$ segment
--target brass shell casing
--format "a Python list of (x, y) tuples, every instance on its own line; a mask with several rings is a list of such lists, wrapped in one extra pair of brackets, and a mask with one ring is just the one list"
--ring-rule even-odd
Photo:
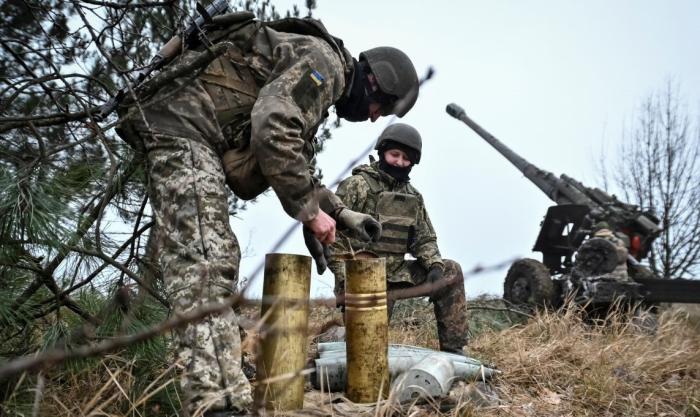
[[(264, 320), (264, 326), (261, 333), (261, 347), (257, 361), (257, 381), (255, 396), (256, 405), (267, 409), (284, 411), (301, 409), (303, 405), (304, 385), (304, 377), (299, 373), (306, 366), (311, 270), (311, 258), (307, 256), (287, 254), (266, 254), (263, 290), (263, 299), (261, 307), (261, 316)], [(263, 383), (267, 379), (274, 379), (270, 382)]]
[(358, 259), (345, 261), (346, 274), (345, 293), (345, 317), (347, 348), (347, 376), (346, 395), (352, 402), (363, 403), (375, 402), (381, 398), (386, 398), (389, 390), (388, 347), (388, 327), (385, 258), (377, 259)]

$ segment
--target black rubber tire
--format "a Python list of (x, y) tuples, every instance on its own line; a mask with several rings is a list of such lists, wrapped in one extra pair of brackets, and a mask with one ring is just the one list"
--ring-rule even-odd
[(504, 284), (504, 299), (514, 304), (525, 305), (536, 307), (541, 307), (546, 305), (550, 305), (554, 302), (555, 291), (549, 270), (546, 266), (537, 260), (525, 258), (517, 261), (512, 264), (506, 276)]

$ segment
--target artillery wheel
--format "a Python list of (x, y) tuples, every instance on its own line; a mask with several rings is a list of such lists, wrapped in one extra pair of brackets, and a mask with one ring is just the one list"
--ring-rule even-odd
[(578, 250), (574, 264), (575, 271), (582, 277), (585, 277), (604, 274), (612, 272), (616, 267), (620, 261), (617, 246), (612, 242), (603, 238), (592, 238), (583, 243)]
[(542, 306), (552, 303), (554, 297), (555, 291), (549, 270), (546, 266), (537, 260), (525, 258), (517, 261), (512, 264), (506, 276), (504, 284), (504, 299), (515, 304), (525, 304), (533, 306)]

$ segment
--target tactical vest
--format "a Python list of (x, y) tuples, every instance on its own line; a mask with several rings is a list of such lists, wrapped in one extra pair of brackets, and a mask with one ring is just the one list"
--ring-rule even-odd
[[(382, 235), (378, 242), (369, 244), (367, 249), (380, 255), (384, 253), (395, 254), (404, 254), (410, 251), (415, 239), (415, 231), (418, 215), (421, 209), (421, 202), (417, 194), (385, 191), (378, 181), (367, 173), (361, 172), (360, 174), (368, 184), (372, 193), (378, 196), (373, 216), (382, 224)], [(414, 190), (409, 184), (409, 192)]]
[(266, 81), (252, 72), (246, 60), (246, 54), (250, 53), (251, 43), (261, 27), (265, 26), (279, 32), (292, 33), (320, 38), (327, 42), (338, 55), (343, 63), (347, 61), (341, 40), (330, 35), (320, 22), (312, 19), (288, 18), (270, 22), (260, 22), (252, 20), (238, 24), (233, 28), (219, 32), (211, 38), (214, 42), (225, 39), (232, 41), (238, 48), (231, 48), (224, 54), (213, 61), (199, 76), (215, 107), (218, 122), (230, 142), (222, 157), (228, 185), (237, 196), (245, 200), (255, 198), (269, 187), (250, 148), (250, 114), (259, 94)]
[(250, 69), (246, 60), (246, 54), (250, 53), (250, 49), (253, 39), (261, 27), (268, 27), (276, 31), (316, 37), (325, 40), (338, 55), (343, 63), (348, 59), (344, 54), (343, 41), (329, 34), (321, 22), (311, 19), (287, 18), (270, 22), (260, 22), (251, 20), (237, 24), (234, 28), (216, 33), (212, 38), (212, 42), (227, 39), (231, 40), (239, 48), (232, 48), (209, 64), (199, 77), (213, 101), (216, 109), (217, 119), (221, 127), (225, 128), (232, 124), (240, 125), (245, 120), (237, 120), (244, 116), (248, 119), (259, 92), (267, 80), (258, 78)]

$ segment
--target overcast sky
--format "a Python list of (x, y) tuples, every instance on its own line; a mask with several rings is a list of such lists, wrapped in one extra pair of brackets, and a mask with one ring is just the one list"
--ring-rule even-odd
[[(695, 110), (700, 99), (700, 2), (694, 1), (429, 1), (342, 1), (320, 0), (314, 17), (321, 19), (332, 34), (343, 39), (354, 56), (374, 46), (395, 46), (409, 54), (421, 76), (430, 65), (437, 71), (433, 79), (423, 87), (416, 106), (401, 121), (415, 126), (423, 136), (423, 157), (412, 173), (412, 183), (423, 193), (443, 257), (456, 260), (467, 270), (525, 256), (541, 259), (541, 254), (531, 252), (541, 219), (552, 202), (467, 126), (444, 113), (449, 102), (459, 103), (475, 121), (529, 161), (558, 175), (564, 172), (590, 186), (601, 186), (595, 164), (603, 149), (613, 154), (625, 125), (630, 124), (641, 101), (673, 79), (678, 83), (684, 99)], [(242, 278), (251, 275), (282, 232), (293, 223), (271, 192), (230, 222), (245, 252), (241, 267)], [(318, 159), (328, 183), (387, 126), (388, 117), (373, 123), (343, 123)], [(468, 298), (484, 293), (501, 294), (506, 269), (469, 278), (466, 283)], [(329, 296), (333, 292), (331, 271), (313, 277), (312, 296)], [(280, 252), (307, 254), (299, 228)], [(259, 294), (263, 277), (259, 275), (249, 294)], [(281, 11), (296, 2), (273, 1)]]

